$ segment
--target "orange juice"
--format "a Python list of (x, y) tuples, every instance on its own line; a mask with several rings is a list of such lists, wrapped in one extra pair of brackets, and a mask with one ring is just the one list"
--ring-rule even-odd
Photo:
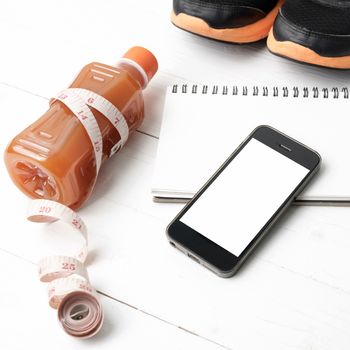
[[(5, 162), (9, 173), (16, 186), (30, 197), (54, 200), (77, 210), (89, 197), (94, 186), (98, 172), (96, 157), (93, 146), (86, 129), (74, 113), (65, 104), (58, 100), (54, 100), (49, 109), (45, 114), (15, 137), (8, 146), (5, 153)], [(140, 47), (135, 47), (130, 49), (116, 65), (112, 66), (100, 63), (91, 63), (84, 67), (69, 88), (80, 88), (92, 91), (108, 100), (121, 112), (124, 117), (130, 133), (139, 127), (144, 117), (144, 104), (142, 92), (157, 71), (157, 59), (147, 50)], [(98, 125), (102, 138), (103, 145), (102, 156), (102, 163), (109, 157), (111, 152), (121, 139), (121, 135), (109, 120), (102, 114), (95, 109), (90, 107)]]

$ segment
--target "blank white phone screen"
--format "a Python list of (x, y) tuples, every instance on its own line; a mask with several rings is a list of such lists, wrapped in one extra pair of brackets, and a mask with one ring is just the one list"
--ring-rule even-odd
[(307, 174), (309, 170), (301, 165), (279, 153), (256, 139), (252, 138), (240, 152), (206, 190), (180, 220), (185, 224), (238, 257)]

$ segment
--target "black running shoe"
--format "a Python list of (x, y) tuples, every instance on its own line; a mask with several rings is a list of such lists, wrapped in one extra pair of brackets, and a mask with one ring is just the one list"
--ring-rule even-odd
[(203, 36), (222, 41), (238, 43), (245, 43), (257, 41), (266, 37), (271, 28), (283, 0), (217, 0), (173, 0), (173, 11), (171, 19), (173, 24), (182, 29)]
[(287, 0), (281, 8), (269, 36), (267, 44), (269, 49), (272, 53), (306, 63), (333, 68), (346, 69), (350, 69), (350, 0)]

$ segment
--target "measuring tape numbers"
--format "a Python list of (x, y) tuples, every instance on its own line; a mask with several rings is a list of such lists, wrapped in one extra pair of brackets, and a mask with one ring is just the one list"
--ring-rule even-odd
[(59, 220), (74, 228), (76, 232), (80, 234), (83, 239), (83, 243), (81, 247), (74, 256), (51, 256), (41, 259), (38, 264), (40, 281), (48, 283), (48, 296), (50, 306), (58, 310), (58, 318), (64, 330), (70, 335), (81, 338), (88, 338), (96, 334), (102, 326), (103, 322), (103, 311), (96, 291), (90, 284), (87, 270), (85, 266), (85, 262), (88, 252), (88, 239), (86, 225), (76, 212), (65, 206), (55, 201), (38, 199), (30, 202), (28, 209), (28, 220), (35, 222), (47, 223), (51, 223)]
[[(58, 318), (63, 328), (68, 334), (80, 338), (88, 338), (94, 335), (101, 329), (103, 322), (103, 311), (96, 291), (90, 284), (85, 262), (88, 252), (88, 238), (86, 225), (76, 212), (66, 206), (54, 201), (42, 199), (37, 199), (30, 202), (28, 209), (28, 220), (35, 222), (51, 223), (59, 220), (74, 228), (82, 237), (84, 242), (80, 250), (73, 256), (51, 256), (41, 259), (38, 264), (40, 281), (48, 283), (48, 291), (49, 305), (58, 310)], [(107, 118), (120, 135), (120, 141), (113, 146), (109, 155), (110, 157), (121, 148), (127, 140), (129, 135), (128, 125), (122, 113), (110, 102), (103, 97), (89, 90), (78, 88), (70, 88), (62, 91), (50, 101), (50, 105), (56, 101), (60, 101), (71, 111), (84, 127), (90, 139), (93, 148), (96, 161), (96, 173), (98, 174), (102, 161), (103, 151), (103, 142), (102, 135), (95, 117), (91, 109), (93, 108)]]
[(50, 102), (50, 104), (58, 100), (71, 110), (71, 111), (84, 127), (89, 137), (94, 150), (97, 172), (98, 174), (102, 161), (103, 139), (98, 124), (94, 115), (90, 108), (91, 107), (95, 109), (107, 118), (120, 135), (120, 141), (113, 146), (109, 155), (109, 158), (120, 149), (127, 141), (129, 134), (129, 128), (126, 120), (122, 113), (113, 104), (103, 97), (89, 90), (80, 88), (69, 88), (62, 91), (53, 98)]

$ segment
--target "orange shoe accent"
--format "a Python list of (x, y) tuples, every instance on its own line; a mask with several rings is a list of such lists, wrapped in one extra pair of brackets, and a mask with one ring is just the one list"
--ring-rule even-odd
[(271, 30), (268, 37), (267, 42), (268, 49), (273, 53), (283, 57), (286, 57), (298, 61), (315, 65), (320, 66), (332, 68), (343, 69), (350, 69), (350, 56), (332, 57), (328, 57), (322, 56), (318, 54), (314, 51), (308, 48), (296, 43), (289, 41), (277, 41), (274, 36), (273, 30)]
[(206, 37), (222, 41), (236, 43), (246, 43), (258, 41), (266, 37), (270, 30), (281, 6), (284, 0), (279, 0), (275, 7), (270, 11), (266, 17), (252, 24), (238, 28), (216, 29), (211, 27), (203, 20), (199, 18), (182, 13), (176, 14), (172, 11), (171, 19), (172, 23), (176, 26), (187, 31)]

